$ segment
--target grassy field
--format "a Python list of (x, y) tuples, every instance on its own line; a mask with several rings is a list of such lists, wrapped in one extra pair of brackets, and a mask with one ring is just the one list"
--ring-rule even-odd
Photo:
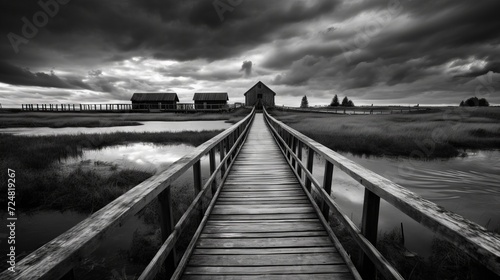
[(445, 158), (459, 156), (469, 149), (500, 149), (500, 108), (435, 108), (427, 112), (404, 114), (380, 115), (345, 115), (310, 113), (271, 111), (271, 114), (290, 126), (335, 151), (348, 152), (358, 155), (393, 156), (402, 156), (420, 159)]
[(228, 113), (196, 113), (188, 114), (166, 113), (119, 113), (59, 112), (4, 112), (0, 113), (0, 128), (15, 127), (51, 127), (55, 128), (66, 127), (103, 127), (140, 125), (140, 121), (199, 121), (224, 120), (231, 123), (235, 123), (250, 112), (250, 109), (241, 108)]

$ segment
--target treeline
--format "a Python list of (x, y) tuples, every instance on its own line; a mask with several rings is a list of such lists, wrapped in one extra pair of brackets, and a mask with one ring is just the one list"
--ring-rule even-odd
[(489, 106), (489, 102), (484, 98), (479, 99), (476, 97), (472, 97), (464, 101), (462, 100), (459, 106), (463, 107), (464, 106), (472, 107), (476, 106), (480, 106), (484, 107)]
[(329, 106), (334, 107), (342, 106), (343, 107), (353, 107), (355, 106), (352, 100), (349, 100), (347, 96), (345, 97), (344, 98), (340, 104), (339, 101), (337, 94), (336, 96), (336, 93), (332, 100)]
[[(355, 107), (355, 106), (352, 100), (348, 99), (347, 95), (345, 98), (344, 96), (344, 98), (341, 103), (340, 103), (337, 95), (335, 95), (332, 100), (329, 106), (332, 107), (340, 107), (338, 106), (347, 107)], [(303, 96), (301, 101), (300, 108), (308, 108), (309, 106), (307, 96)]]

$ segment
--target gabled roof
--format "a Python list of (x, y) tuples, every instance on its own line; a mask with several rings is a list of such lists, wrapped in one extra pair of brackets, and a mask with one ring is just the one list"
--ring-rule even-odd
[(179, 101), (177, 94), (174, 92), (169, 92), (165, 93), (134, 93), (131, 99), (131, 101), (142, 102), (151, 102), (172, 101)]
[(264, 86), (266, 88), (274, 94), (272, 95), (276, 95), (276, 93), (266, 85), (262, 82), (260, 81), (258, 82), (246, 92), (245, 91), (244, 96), (246, 96), (248, 92), (249, 92), (260, 84)]
[(198, 92), (194, 94), (193, 100), (196, 101), (225, 101), (229, 100), (228, 97), (228, 93), (226, 92)]

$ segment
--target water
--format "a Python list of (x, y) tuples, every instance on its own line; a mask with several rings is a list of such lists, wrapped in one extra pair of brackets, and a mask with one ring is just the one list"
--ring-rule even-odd
[(172, 145), (160, 145), (148, 143), (133, 143), (125, 145), (120, 145), (108, 147), (99, 150), (87, 149), (82, 151), (82, 155), (78, 157), (67, 158), (60, 163), (63, 168), (74, 168), (80, 166), (89, 166), (93, 167), (106, 166), (116, 166), (120, 168), (141, 170), (157, 172), (164, 170), (174, 162), (194, 150), (193, 146), (184, 144)]
[[(360, 157), (347, 154), (342, 155), (353, 161), (399, 184), (420, 196), (487, 228), (493, 230), (500, 228), (500, 161), (500, 151), (478, 151), (467, 156), (443, 160), (420, 161), (408, 159), (381, 157)], [(379, 225), (379, 233), (387, 232), (395, 229), (399, 230), (401, 223), (403, 223), (406, 240), (406, 246), (411, 250), (426, 257), (430, 252), (431, 241), (435, 235), (392, 206), (382, 200)], [(342, 171), (335, 169), (332, 190), (333, 196), (344, 212), (348, 216), (359, 226), (361, 219), (364, 188)], [(321, 183), (324, 169), (324, 160), (316, 159), (314, 169), (314, 175)]]
[(140, 123), (143, 125), (131, 126), (97, 127), (66, 127), (60, 128), (38, 127), (0, 128), (0, 133), (7, 133), (17, 135), (26, 135), (31, 136), (38, 135), (54, 135), (77, 134), (83, 133), (84, 134), (104, 133), (121, 132), (165, 132), (194, 131), (217, 130), (223, 130), (228, 128), (232, 125), (223, 121), (177, 121), (179, 122), (171, 121), (146, 121)]

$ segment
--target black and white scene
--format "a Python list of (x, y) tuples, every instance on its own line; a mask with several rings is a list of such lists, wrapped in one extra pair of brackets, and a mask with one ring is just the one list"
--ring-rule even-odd
[(107, 0), (3, 0), (0, 7), (0, 280), (110, 280), (201, 279), (474, 280), (500, 280), (500, 0), (437, 0)]

